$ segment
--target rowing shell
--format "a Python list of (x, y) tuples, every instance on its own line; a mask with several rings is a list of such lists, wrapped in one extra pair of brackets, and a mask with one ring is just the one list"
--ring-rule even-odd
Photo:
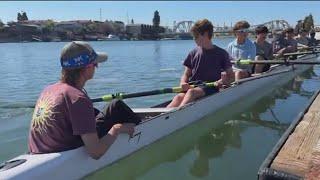
[[(95, 160), (88, 156), (83, 147), (63, 152), (55, 153), (30, 155), (28, 154), (21, 155), (4, 163), (4, 167), (0, 168), (0, 179), (28, 179), (43, 178), (47, 180), (52, 179), (79, 179), (128, 155), (198, 120), (211, 113), (213, 113), (227, 106), (240, 99), (250, 95), (255, 92), (268, 90), (270, 91), (293, 79), (297, 75), (311, 68), (313, 65), (292, 65), (288, 66), (282, 65), (274, 65), (269, 71), (256, 76), (240, 80), (236, 82), (232, 86), (217, 93), (186, 105), (181, 108), (165, 108), (166, 103), (150, 108), (141, 108), (133, 109), (143, 120), (140, 124), (135, 127), (135, 133), (132, 138), (124, 134), (120, 134), (117, 139), (107, 152), (99, 160)], [(298, 59), (301, 60), (316, 61), (318, 56), (312, 55), (304, 55)]]

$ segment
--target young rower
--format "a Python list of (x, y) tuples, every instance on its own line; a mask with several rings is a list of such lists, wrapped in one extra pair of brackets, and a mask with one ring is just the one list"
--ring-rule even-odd
[(297, 42), (294, 38), (294, 29), (292, 28), (288, 28), (284, 31), (286, 36), (285, 39), (285, 47), (284, 47), (274, 53), (280, 54), (278, 55), (281, 56), (285, 53), (290, 53), (295, 52), (297, 51), (297, 47), (298, 43)]
[[(235, 25), (233, 29), (234, 33), (235, 33), (236, 39), (228, 45), (227, 50), (232, 59), (236, 60), (243, 59), (249, 59), (254, 60), (256, 55), (256, 48), (253, 42), (252, 42), (248, 39), (248, 35), (250, 24), (246, 21), (240, 21), (235, 24)], [(237, 80), (248, 77), (251, 75), (252, 71), (252, 65), (241, 65), (235, 64), (233, 65), (233, 69), (235, 72), (235, 80)]]
[[(58, 152), (74, 149), (84, 145), (88, 155), (95, 159), (100, 158), (108, 149), (116, 139), (119, 134), (123, 133), (133, 135), (135, 124), (139, 123), (140, 119), (123, 102), (118, 100), (111, 102), (105, 110), (99, 114), (95, 112), (93, 105), (84, 89), (85, 84), (88, 80), (93, 78), (95, 71), (99, 63), (107, 60), (107, 55), (104, 53), (96, 53), (88, 43), (80, 41), (74, 41), (65, 45), (62, 51), (60, 61), (62, 68), (60, 81), (46, 87), (42, 92), (37, 102), (33, 115), (30, 127), (28, 145), (30, 153), (36, 154)], [(98, 114), (97, 118), (94, 114)]]
[(311, 29), (309, 33), (310, 37), (308, 46), (313, 47), (313, 46), (317, 46), (318, 44), (317, 38), (316, 40), (315, 37), (315, 30), (313, 29)]
[[(268, 41), (267, 43), (266, 39), (268, 32), (269, 32), (267, 27), (263, 25), (262, 26), (258, 26), (255, 30), (256, 36), (257, 37), (255, 42), (254, 43), (256, 47), (256, 55), (255, 60), (269, 60), (273, 58), (273, 50), (272, 46)], [(254, 72), (257, 73), (261, 73), (266, 71), (269, 70), (270, 66), (271, 65), (265, 64), (258, 64), (254, 65)]]
[(297, 41), (298, 45), (304, 47), (308, 47), (309, 42), (309, 38), (307, 37), (308, 33), (308, 31), (304, 29), (301, 29), (299, 33), (299, 35), (294, 39)]
[[(211, 22), (207, 19), (203, 19), (196, 22), (191, 31), (193, 35), (197, 47), (190, 52), (189, 53), (184, 61), (185, 70), (182, 76), (180, 81), (180, 85), (186, 93), (181, 93), (175, 96), (172, 101), (167, 107), (177, 107), (182, 106), (201, 97), (215, 93), (219, 91), (219, 87), (225, 84), (229, 84), (231, 79), (233, 78), (233, 74), (232, 67), (228, 53), (223, 49), (217, 46), (212, 44), (213, 26)], [(190, 88), (190, 86), (187, 82), (194, 81), (211, 82), (215, 81), (216, 88), (201, 86), (201, 85), (195, 88)], [(224, 73), (222, 79), (221, 76), (222, 72)]]
[(273, 52), (275, 53), (284, 48), (285, 46), (285, 35), (284, 31), (277, 29), (279, 30), (273, 30), (272, 34), (273, 36), (272, 44), (273, 48)]

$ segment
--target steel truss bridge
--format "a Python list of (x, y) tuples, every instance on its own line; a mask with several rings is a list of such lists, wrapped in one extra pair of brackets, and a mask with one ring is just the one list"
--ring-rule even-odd
[[(273, 20), (271, 21), (256, 25), (252, 25), (249, 29), (253, 32), (256, 27), (260, 25), (264, 25), (268, 28), (270, 32), (274, 30), (283, 30), (289, 27), (291, 27), (290, 26), (287, 21), (283, 20)], [(184, 20), (186, 21), (181, 21), (177, 23), (174, 23), (173, 29), (173, 33), (178, 33), (176, 34), (183, 33), (190, 33), (190, 31), (195, 22), (190, 20)], [(214, 27), (214, 33), (231, 33), (232, 31), (232, 27), (225, 26), (223, 27)]]

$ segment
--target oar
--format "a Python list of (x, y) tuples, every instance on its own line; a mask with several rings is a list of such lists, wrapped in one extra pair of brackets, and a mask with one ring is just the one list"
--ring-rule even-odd
[(289, 56), (300, 55), (311, 54), (315, 54), (320, 53), (320, 51), (304, 51), (306, 52), (301, 52), (287, 53), (283, 54), (283, 56)]
[[(181, 87), (173, 87), (171, 88), (166, 88), (154, 90), (141, 92), (132, 93), (128, 94), (122, 93), (118, 93), (105, 95), (99, 98), (91, 99), (92, 102), (96, 102), (109, 101), (113, 99), (125, 99), (139, 97), (155, 95), (171, 93), (178, 93), (183, 92), (183, 91)], [(209, 87), (215, 87), (215, 83), (214, 82), (211, 82), (207, 83), (200, 84)], [(196, 85), (190, 85), (193, 88), (198, 86)]]
[(320, 46), (308, 46), (306, 47), (298, 47), (298, 50), (312, 50), (319, 49), (320, 47)]
[[(166, 88), (148, 91), (132, 93), (128, 94), (122, 93), (118, 93), (105, 95), (99, 98), (97, 98), (91, 99), (92, 102), (96, 102), (109, 101), (113, 99), (125, 99), (139, 97), (155, 95), (171, 93), (178, 93), (183, 92), (182, 88), (180, 87), (173, 87), (171, 88)], [(24, 105), (22, 104), (16, 104), (14, 105), (10, 105), (0, 106), (0, 108), (33, 108), (36, 106), (33, 104)], [(209, 87), (215, 87), (215, 82), (207, 82), (209, 83), (205, 83), (201, 84), (201, 85)], [(189, 85), (193, 88), (198, 86), (200, 85)]]
[(253, 64), (284, 64), (288, 65), (297, 64), (320, 64), (320, 61), (297, 61), (293, 60), (289, 61), (277, 60), (259, 60), (255, 61), (251, 60), (241, 60), (239, 61), (231, 61), (232, 64), (248, 65)]

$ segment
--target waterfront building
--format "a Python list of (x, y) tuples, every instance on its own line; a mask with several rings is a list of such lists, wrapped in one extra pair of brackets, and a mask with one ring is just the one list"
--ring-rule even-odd
[(142, 24), (130, 24), (126, 25), (126, 32), (131, 38), (144, 39), (150, 39), (148, 40), (155, 39), (159, 39), (159, 37), (158, 37), (160, 33), (164, 33), (165, 32), (165, 28), (160, 26), (161, 27), (152, 26), (154, 25)]
[(75, 32), (80, 31), (83, 26), (81, 23), (74, 21), (61, 21), (63, 22), (56, 23), (55, 26), (55, 31), (59, 32), (66, 31), (70, 31)]

